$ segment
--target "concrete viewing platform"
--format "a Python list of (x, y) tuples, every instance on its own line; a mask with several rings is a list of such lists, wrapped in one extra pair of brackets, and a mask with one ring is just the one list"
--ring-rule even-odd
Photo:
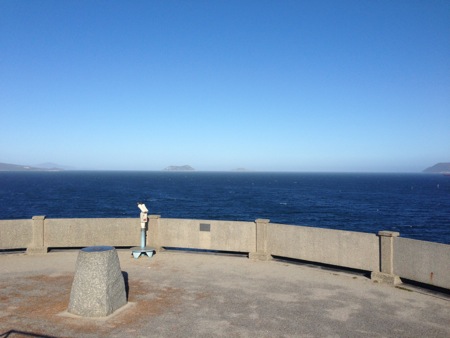
[(47, 254), (29, 255), (20, 253), (0, 254), (0, 337), (251, 337), (450, 337), (450, 296), (425, 292), (403, 284), (397, 287), (375, 282), (362, 274), (320, 268), (274, 260), (264, 261), (252, 260), (247, 257), (192, 253), (173, 251), (159, 252), (151, 258), (132, 259), (130, 250), (117, 250), (127, 290), (128, 304), (108, 317), (92, 318), (78, 317), (67, 312), (78, 251), (52, 251)]

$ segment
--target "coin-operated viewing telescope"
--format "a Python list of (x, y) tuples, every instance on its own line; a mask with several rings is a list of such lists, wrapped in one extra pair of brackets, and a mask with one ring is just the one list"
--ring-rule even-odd
[[(146, 224), (148, 221), (148, 210), (145, 205), (146, 204), (138, 202), (138, 207), (141, 211), (140, 215), (141, 225), (141, 229), (145, 229), (146, 228)], [(141, 247), (145, 246), (145, 241), (143, 244), (142, 241), (142, 235), (141, 238)], [(145, 235), (143, 239), (145, 240)]]
[(147, 247), (146, 244), (146, 234), (148, 219), (148, 210), (144, 203), (138, 202), (137, 204), (139, 209), (141, 210), (140, 216), (141, 232), (141, 246), (139, 247), (134, 247), (130, 250), (132, 250), (132, 254), (135, 259), (139, 258), (141, 254), (146, 254), (149, 258), (152, 257), (155, 250), (153, 247)]

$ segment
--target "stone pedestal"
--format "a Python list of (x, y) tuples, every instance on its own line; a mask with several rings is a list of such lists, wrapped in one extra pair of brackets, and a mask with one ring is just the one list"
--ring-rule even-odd
[(114, 247), (106, 246), (95, 246), (82, 249), (78, 255), (74, 279), (72, 286), (68, 311), (70, 313), (86, 317), (104, 317), (109, 315), (127, 303), (125, 285), (118, 256)]

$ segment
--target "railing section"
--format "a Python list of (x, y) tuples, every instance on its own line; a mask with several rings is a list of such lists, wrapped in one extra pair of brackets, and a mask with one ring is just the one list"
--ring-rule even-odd
[[(369, 271), (373, 280), (395, 284), (400, 283), (403, 278), (444, 288), (450, 289), (450, 245), (400, 238), (398, 232), (381, 231), (377, 234), (354, 232), (270, 223), (269, 219), (258, 219), (252, 222), (209, 220), (177, 219), (162, 218), (158, 215), (149, 215), (147, 238), (147, 244), (158, 249), (166, 247), (247, 253), (251, 259), (267, 260), (274, 256), (283, 257)], [(48, 219), (44, 216), (36, 216), (29, 220), (0, 220), (0, 250), (19, 249), (26, 249), (29, 254), (47, 253), (48, 248), (79, 247), (103, 245), (129, 247), (140, 245), (140, 222), (138, 218), (70, 219)]]

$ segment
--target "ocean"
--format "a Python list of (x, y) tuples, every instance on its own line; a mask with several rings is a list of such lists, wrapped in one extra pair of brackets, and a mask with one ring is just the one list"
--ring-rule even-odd
[(136, 202), (145, 202), (150, 214), (157, 214), (164, 218), (189, 218), (196, 219), (253, 221), (258, 218), (267, 218), (273, 223), (278, 223), (374, 233), (381, 230), (398, 231), (402, 237), (450, 244), (450, 177), (437, 174), (380, 174), (358, 173), (287, 173), (223, 172), (168, 172), (100, 171), (57, 171), (53, 172), (0, 172), (0, 219), (28, 219), (36, 215), (45, 215), (49, 218), (117, 218), (140, 217)]

